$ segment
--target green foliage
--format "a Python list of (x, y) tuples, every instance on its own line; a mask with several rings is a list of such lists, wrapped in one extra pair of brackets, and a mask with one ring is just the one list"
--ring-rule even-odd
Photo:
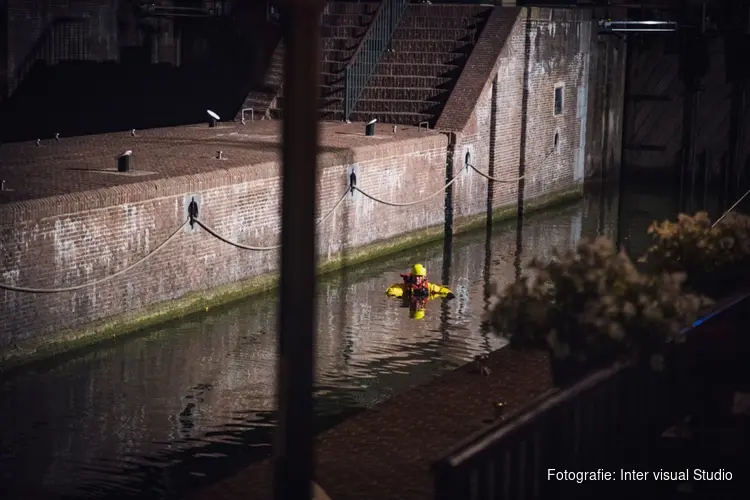
[(682, 330), (696, 319), (701, 308), (710, 302), (706, 298), (682, 292), (683, 274), (665, 274), (651, 275), (640, 273), (625, 252), (618, 253), (610, 240), (601, 237), (592, 242), (582, 241), (574, 251), (557, 252), (551, 261), (544, 263), (534, 260), (530, 265), (531, 272), (508, 286), (497, 298), (487, 317), (496, 333), (510, 338), (511, 344), (522, 347), (548, 347), (556, 358), (581, 363), (601, 361), (623, 356), (645, 359), (650, 356), (653, 364), (660, 365), (661, 355), (669, 346), (684, 341)]

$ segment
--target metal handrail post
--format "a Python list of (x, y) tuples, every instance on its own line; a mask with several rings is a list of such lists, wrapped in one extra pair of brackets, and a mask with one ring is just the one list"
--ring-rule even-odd
[(347, 74), (353, 73), (351, 77), (347, 77), (345, 81), (347, 101), (344, 113), (344, 119), (348, 120), (371, 77), (384, 51), (388, 48), (395, 29), (409, 4), (409, 0), (384, 0), (380, 4), (373, 20), (357, 46), (345, 70)]

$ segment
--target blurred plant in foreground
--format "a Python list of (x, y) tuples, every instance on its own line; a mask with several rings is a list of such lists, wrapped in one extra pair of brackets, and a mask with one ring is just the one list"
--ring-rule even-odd
[(729, 213), (713, 227), (707, 212), (698, 212), (693, 217), (683, 214), (679, 215), (676, 222), (670, 221), (655, 222), (647, 229), (653, 240), (653, 244), (639, 261), (647, 264), (652, 271), (685, 272), (688, 278), (687, 285), (695, 290), (715, 296), (724, 294), (747, 282), (750, 277), (750, 217), (736, 213)]
[(701, 309), (710, 303), (708, 299), (683, 291), (684, 273), (642, 274), (624, 252), (618, 253), (610, 240), (601, 236), (592, 242), (582, 241), (574, 251), (557, 252), (551, 261), (543, 263), (535, 259), (530, 264), (531, 274), (509, 285), (499, 295), (495, 289), (496, 300), (487, 317), (496, 334), (509, 337), (512, 346), (527, 348), (546, 348), (550, 350), (554, 375), (561, 381), (579, 377), (589, 370), (622, 357), (640, 361), (649, 360), (655, 369), (663, 368), (665, 351), (684, 341), (684, 328), (696, 320)]

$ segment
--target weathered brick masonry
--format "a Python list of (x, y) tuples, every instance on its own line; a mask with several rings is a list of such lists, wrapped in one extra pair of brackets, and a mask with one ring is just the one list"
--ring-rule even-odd
[[(46, 197), (0, 205), (0, 234), (2, 261), (0, 280), (8, 284), (37, 288), (63, 288), (93, 281), (123, 269), (153, 250), (186, 219), (186, 205), (195, 193), (200, 195), (200, 219), (230, 240), (253, 246), (272, 246), (279, 243), (281, 181), (276, 148), (260, 151), (255, 165), (240, 165), (241, 145), (236, 148), (225, 147), (227, 169), (202, 171), (186, 163), (182, 168), (193, 175), (124, 184), (113, 173), (90, 174), (94, 184), (115, 183), (113, 187), (49, 197), (50, 192), (39, 188), (46, 178), (60, 190), (75, 188), (64, 183), (70, 163), (56, 163), (58, 168), (26, 165), (29, 176), (15, 182), (16, 196), (22, 196), (24, 179)], [(191, 292), (202, 292), (277, 270), (278, 251), (253, 252), (226, 245), (200, 230), (186, 230), (151, 259), (106, 283), (77, 291), (52, 294), (37, 294), (3, 291), (0, 319), (0, 349), (4, 352), (44, 339), (46, 343), (63, 337), (66, 329), (79, 330), (91, 322), (141, 310), (156, 303), (180, 298)], [(377, 197), (398, 202), (415, 199), (439, 190), (443, 184), (447, 138), (440, 134), (423, 132), (394, 142), (382, 129), (374, 140), (381, 143), (349, 149), (328, 147), (319, 160), (319, 209), (321, 217), (338, 201), (348, 186), (348, 163), (357, 167), (359, 187)], [(444, 207), (441, 196), (431, 203), (409, 207), (388, 207), (356, 194), (320, 227), (318, 243), (323, 264), (350, 250), (433, 226), (442, 229)], [(196, 147), (184, 148), (210, 166), (211, 160)], [(103, 163), (101, 155), (90, 161), (67, 154), (81, 165)], [(138, 164), (145, 172), (159, 167), (144, 161)], [(155, 152), (161, 166), (167, 162)], [(11, 168), (23, 168), (23, 162)]]
[[(525, 164), (525, 197), (528, 201), (580, 189), (586, 175), (594, 171), (604, 143), (591, 140), (603, 113), (614, 114), (609, 123), (618, 126), (617, 70), (623, 61), (607, 55), (617, 48), (614, 42), (597, 43), (590, 19), (582, 12), (567, 10), (494, 8), (436, 124), (439, 134), (402, 126), (394, 137), (388, 125), (379, 125), (375, 139), (362, 137), (361, 125), (324, 124), (322, 137), (324, 155), (319, 159), (319, 209), (321, 216), (337, 201), (347, 187), (349, 166), (354, 164), (358, 186), (377, 197), (400, 202), (421, 199), (444, 186), (449, 141), (455, 141), (453, 173), (461, 171), (467, 150), (476, 169), (511, 182), (493, 184), (492, 208), (515, 205), (521, 161)], [(126, 177), (94, 172), (131, 145), (127, 134), (67, 140), (22, 152), (9, 152), (15, 164), (2, 172), (12, 191), (3, 193), (0, 215), (2, 282), (28, 287), (57, 288), (88, 282), (121, 270), (152, 250), (185, 220), (189, 194), (200, 193), (200, 218), (227, 238), (250, 246), (277, 245), (280, 228), (279, 205), (278, 122), (265, 121), (215, 130), (202, 127), (175, 129), (179, 132), (149, 131), (136, 141), (149, 147), (145, 165), (138, 159), (138, 171), (152, 171), (151, 177)], [(219, 290), (238, 290), (232, 283), (274, 272), (279, 253), (240, 250), (220, 242), (201, 231), (185, 232), (155, 257), (112, 281), (79, 291), (44, 295), (3, 292), (0, 326), (0, 353), (36, 343), (70, 338), (72, 332), (98, 332), (87, 324), (129, 320), (196, 291), (194, 299), (182, 301), (194, 308)], [(319, 229), (319, 250), (323, 263), (364, 251), (363, 247), (431, 228), (437, 234), (445, 221), (444, 196), (435, 196), (428, 203), (404, 208), (381, 205), (357, 193)], [(453, 184), (452, 213), (456, 230), (487, 211), (489, 181), (469, 169)], [(603, 94), (600, 72), (590, 70), (603, 54), (610, 58), (608, 94)], [(562, 86), (562, 108), (555, 114), (555, 86)], [(225, 151), (225, 162), (211, 161), (217, 148)], [(612, 140), (605, 146), (615, 152), (620, 143)], [(522, 152), (522, 127), (527, 135)]]
[[(602, 104), (602, 82), (598, 74), (591, 74), (588, 67), (602, 55), (614, 51), (618, 45), (607, 41), (597, 44), (590, 15), (583, 11), (543, 9), (505, 9), (495, 8), (436, 126), (440, 130), (450, 130), (456, 133), (455, 171), (463, 167), (466, 151), (470, 152), (472, 165), (496, 178), (512, 180), (518, 178), (524, 149), (525, 197), (530, 199), (551, 193), (574, 189), (596, 170), (597, 159), (601, 159), (601, 142), (592, 145), (590, 139), (595, 131), (602, 133), (597, 120), (612, 109), (614, 118), (610, 123), (619, 130), (622, 102), (623, 59), (615, 60), (607, 77), (616, 84)], [(481, 213), (486, 210), (488, 181), (475, 174), (457, 181), (454, 196), (454, 215), (458, 218)], [(494, 208), (517, 202), (517, 184), (494, 182), (492, 198)], [(556, 86), (563, 88), (562, 111), (554, 115)], [(611, 154), (619, 160), (619, 134), (617, 138), (609, 143)], [(527, 101), (524, 107), (524, 72), (527, 67)], [(525, 148), (521, 145), (523, 127), (526, 131)], [(558, 147), (554, 148), (555, 134), (558, 138)]]

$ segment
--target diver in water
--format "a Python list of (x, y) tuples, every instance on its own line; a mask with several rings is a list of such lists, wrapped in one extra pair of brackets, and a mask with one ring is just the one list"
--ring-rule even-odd
[(433, 284), (428, 282), (426, 268), (421, 264), (415, 264), (410, 273), (402, 274), (403, 283), (394, 284), (386, 290), (386, 296), (406, 299), (419, 298), (430, 299), (437, 298), (446, 298), (451, 299), (456, 296), (448, 288), (441, 285)]

